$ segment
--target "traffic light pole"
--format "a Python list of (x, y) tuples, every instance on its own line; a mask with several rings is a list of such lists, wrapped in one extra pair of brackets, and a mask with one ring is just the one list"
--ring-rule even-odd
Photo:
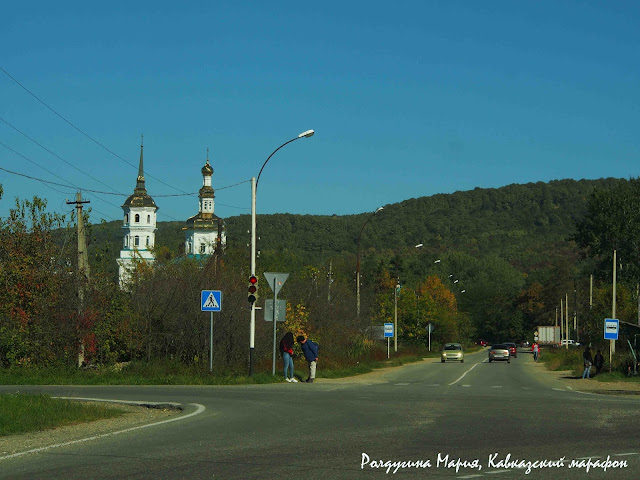
[[(251, 276), (255, 276), (256, 262), (256, 181), (255, 177), (251, 177), (251, 190), (252, 194), (251, 205), (251, 268)], [(249, 376), (253, 376), (254, 372), (254, 358), (255, 336), (255, 302), (252, 302), (250, 309), (250, 347), (249, 370)]]

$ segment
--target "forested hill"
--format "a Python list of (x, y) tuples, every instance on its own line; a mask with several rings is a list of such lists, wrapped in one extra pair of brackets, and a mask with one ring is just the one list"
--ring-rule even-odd
[[(505, 247), (506, 240), (532, 236), (540, 239), (563, 239), (575, 229), (574, 222), (585, 214), (587, 199), (595, 189), (615, 189), (624, 179), (601, 179), (597, 180), (562, 180), (545, 183), (515, 184), (496, 189), (476, 189), (413, 199), (388, 205), (370, 220), (361, 236), (361, 248), (392, 249), (423, 243), (427, 246), (441, 245), (456, 249), (465, 248), (484, 251), (495, 251)], [(261, 248), (270, 249), (282, 248), (329, 252), (356, 251), (356, 240), (365, 221), (370, 217), (372, 212), (346, 216), (324, 216), (277, 214), (258, 217)], [(250, 215), (226, 218), (228, 243), (240, 245), (248, 243), (247, 231), (250, 226)]]
[[(588, 198), (595, 189), (613, 189), (628, 180), (610, 178), (595, 180), (561, 180), (544, 183), (515, 184), (496, 189), (480, 189), (416, 198), (388, 205), (370, 220), (361, 236), (361, 248), (388, 249), (394, 250), (422, 243), (428, 248), (436, 251), (459, 250), (474, 255), (494, 254), (513, 259), (532, 249), (537, 250), (551, 243), (562, 242), (575, 231), (575, 224), (584, 214)], [(358, 235), (372, 212), (357, 215), (331, 216), (283, 214), (258, 215), (259, 248), (263, 250), (284, 250), (313, 253), (313, 257), (345, 252), (356, 252)], [(250, 214), (225, 218), (228, 247), (242, 249), (249, 243)], [(159, 222), (156, 240), (157, 245), (167, 246), (174, 255), (182, 253), (181, 246), (184, 241), (183, 222)], [(93, 228), (94, 246), (109, 242), (116, 257), (121, 245), (121, 222), (110, 222)]]

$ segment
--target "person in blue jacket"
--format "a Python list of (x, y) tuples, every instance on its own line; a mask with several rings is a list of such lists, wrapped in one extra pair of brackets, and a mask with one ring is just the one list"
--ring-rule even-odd
[(301, 335), (295, 338), (300, 345), (303, 353), (308, 363), (309, 367), (309, 376), (306, 381), (308, 383), (313, 383), (316, 375), (316, 367), (318, 359), (318, 345), (314, 342)]

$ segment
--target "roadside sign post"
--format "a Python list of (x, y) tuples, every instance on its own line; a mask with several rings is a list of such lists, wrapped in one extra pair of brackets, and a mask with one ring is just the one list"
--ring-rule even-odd
[(429, 334), (428, 339), (428, 347), (429, 353), (431, 350), (431, 332), (432, 332), (434, 328), (432, 324), (428, 322), (427, 326), (428, 334)]
[(206, 311), (210, 312), (210, 372), (212, 371), (213, 359), (213, 312), (220, 312), (222, 308), (222, 292), (215, 290), (201, 290), (201, 311)]
[(273, 320), (273, 348), (272, 371), (272, 375), (275, 375), (276, 353), (276, 325), (278, 306), (277, 296), (289, 275), (288, 273), (283, 273), (265, 272), (264, 275), (269, 285), (274, 293), (274, 305), (272, 322)]
[[(619, 324), (619, 319), (605, 319), (604, 326), (604, 340), (610, 340), (610, 346), (615, 345), (615, 341), (618, 340)], [(615, 347), (610, 348), (609, 368), (611, 372), (612, 354), (615, 349)]]
[(394, 323), (385, 323), (384, 326), (384, 336), (387, 340), (387, 357), (389, 360), (390, 356), (390, 338), (393, 337), (395, 338), (394, 333)]

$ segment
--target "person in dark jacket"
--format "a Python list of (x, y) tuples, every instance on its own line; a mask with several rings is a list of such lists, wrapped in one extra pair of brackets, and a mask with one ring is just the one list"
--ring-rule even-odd
[(599, 374), (604, 364), (604, 358), (600, 350), (597, 350), (597, 352), (594, 358), (594, 362), (593, 363), (596, 368), (596, 374)]
[(587, 346), (583, 354), (584, 365), (584, 369), (583, 373), (582, 378), (583, 379), (587, 378), (588, 380), (590, 377), (590, 373), (591, 367), (593, 363), (593, 360), (589, 347)]
[(294, 376), (293, 350), (294, 342), (293, 332), (287, 332), (282, 339), (279, 346), (281, 355), (282, 355), (284, 366), (284, 377), (287, 382), (298, 383)]
[(306, 382), (309, 383), (313, 383), (316, 375), (316, 367), (318, 359), (318, 345), (314, 342), (301, 335), (296, 339), (300, 345), (303, 353), (309, 365), (309, 376)]

